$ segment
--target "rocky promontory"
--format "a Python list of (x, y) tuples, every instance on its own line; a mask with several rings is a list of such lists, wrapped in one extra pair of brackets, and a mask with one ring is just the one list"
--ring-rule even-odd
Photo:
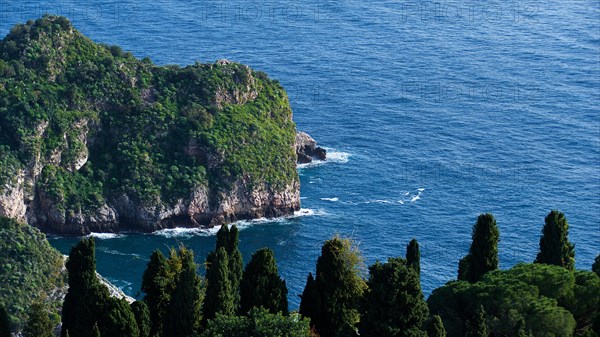
[(198, 63), (188, 66), (157, 66), (148, 59), (139, 59), (115, 46), (96, 44), (77, 31), (66, 18), (52, 16), (15, 26), (0, 43), (0, 193), (0, 215), (24, 221), (45, 231), (79, 235), (91, 232), (148, 231), (177, 226), (213, 226), (241, 219), (284, 216), (300, 209), (299, 182), (295, 164), (325, 158), (325, 153), (309, 135), (297, 132), (286, 92), (277, 81), (244, 65), (224, 60), (209, 64)]

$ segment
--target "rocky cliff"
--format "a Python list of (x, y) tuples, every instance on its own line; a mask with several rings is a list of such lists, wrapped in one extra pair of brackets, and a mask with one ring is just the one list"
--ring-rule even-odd
[(15, 27), (0, 43), (0, 215), (25, 221), (46, 231), (73, 234), (84, 234), (94, 231), (150, 231), (171, 226), (212, 226), (240, 219), (283, 216), (300, 209), (299, 182), (296, 170), (298, 158), (303, 162), (313, 157), (324, 159), (325, 153), (302, 134), (298, 139), (287, 95), (278, 82), (243, 65), (223, 60), (210, 64), (199, 63), (189, 66), (157, 66), (148, 59), (139, 60), (117, 47), (97, 44), (80, 34), (66, 18), (48, 16)]

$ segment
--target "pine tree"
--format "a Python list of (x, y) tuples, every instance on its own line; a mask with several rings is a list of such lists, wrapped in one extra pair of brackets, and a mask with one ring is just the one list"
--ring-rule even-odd
[(360, 325), (360, 335), (368, 337), (412, 335), (422, 335), (421, 327), (430, 315), (420, 285), (419, 278), (413, 266), (408, 266), (407, 261), (401, 258), (391, 258), (384, 264), (378, 262), (369, 267), (369, 277), (368, 284), (369, 290), (365, 293), (364, 303), (361, 309), (362, 313)]
[(26, 337), (54, 337), (53, 330), (53, 325), (49, 317), (49, 313), (48, 309), (42, 300), (33, 303), (30, 307), (28, 313), (28, 320), (24, 328), (23, 335)]
[(138, 327), (139, 333), (139, 337), (150, 337), (151, 322), (150, 313), (149, 309), (147, 305), (144, 301), (135, 301), (130, 305), (136, 321)]
[(201, 288), (201, 280), (197, 273), (197, 266), (194, 260), (193, 251), (182, 247), (179, 252), (179, 258), (182, 263), (182, 267), (172, 299), (170, 303), (164, 326), (163, 337), (189, 337), (194, 335), (198, 330), (200, 326), (200, 311), (202, 299)]
[(479, 281), (484, 274), (498, 268), (498, 253), (499, 231), (495, 220), (492, 214), (488, 213), (479, 215), (476, 223), (473, 228), (472, 241), (469, 254), (460, 261), (459, 266), (459, 279), (468, 281), (472, 283)]
[(417, 273), (420, 277), (420, 252), (419, 245), (416, 239), (412, 239), (409, 243), (407, 247), (406, 255), (407, 265), (413, 268)]
[(436, 315), (434, 315), (429, 323), (428, 329), (427, 332), (429, 337), (446, 337), (447, 334), (443, 324), (443, 322), (440, 316)]
[(99, 327), (102, 336), (109, 337), (123, 337), (127, 336), (134, 337), (139, 337), (139, 331), (135, 316), (129, 304), (126, 300), (118, 298), (110, 298), (108, 307), (103, 313), (98, 316), (100, 318)]
[(234, 298), (232, 290), (231, 281), (229, 277), (229, 260), (225, 248), (221, 247), (214, 253), (210, 253), (207, 258), (207, 266), (206, 277), (207, 281), (206, 293), (203, 307), (203, 317), (205, 324), (207, 320), (215, 318), (217, 313), (225, 315), (233, 315), (236, 310), (234, 303)]
[(598, 255), (595, 259), (595, 261), (592, 266), (592, 271), (595, 273), (599, 276), (600, 276), (600, 255)]
[(317, 326), (317, 322), (321, 316), (320, 309), (321, 308), (320, 293), (317, 287), (317, 285), (312, 273), (309, 273), (305, 287), (303, 292), (301, 296), (301, 301), (299, 309), (299, 313), (304, 317), (311, 319), (311, 327)]
[(0, 303), (0, 337), (11, 337), (10, 319), (6, 310), (4, 304)]
[(556, 265), (561, 266), (569, 270), (573, 270), (575, 262), (575, 256), (574, 245), (569, 242), (568, 237), (568, 223), (566, 218), (562, 212), (553, 210), (545, 217), (545, 224), (542, 231), (542, 236), (539, 244), (540, 250), (535, 261), (537, 263)]
[(350, 240), (337, 238), (326, 241), (322, 248), (322, 252), (317, 262), (316, 288), (319, 290), (321, 306), (320, 310), (321, 318), (311, 317), (311, 321), (316, 322), (315, 326), (319, 334), (323, 337), (344, 336), (354, 334), (360, 317), (359, 310), (359, 305), (367, 285), (360, 275), (358, 269), (362, 261), (360, 254), (353, 246)]
[(171, 252), (171, 261), (167, 260), (159, 250), (155, 250), (152, 254), (143, 275), (141, 290), (145, 293), (143, 300), (147, 305), (150, 313), (151, 328), (150, 331), (150, 336), (159, 336), (163, 329), (164, 318), (171, 299), (172, 293), (175, 286), (175, 281), (176, 273), (171, 270), (178, 264), (174, 262), (173, 254)]
[(287, 288), (285, 281), (280, 278), (273, 250), (267, 248), (263, 248), (255, 252), (245, 269), (241, 283), (240, 289), (241, 297), (240, 314), (245, 315), (254, 307), (258, 308), (263, 307), (273, 314), (281, 313), (284, 315), (288, 315)]
[(466, 337), (488, 337), (486, 319), (486, 314), (482, 305), (479, 308), (471, 320), (467, 322), (467, 326)]

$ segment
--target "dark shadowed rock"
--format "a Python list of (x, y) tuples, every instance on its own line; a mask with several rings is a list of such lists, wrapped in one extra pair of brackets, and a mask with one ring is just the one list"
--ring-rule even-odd
[(318, 146), (317, 142), (308, 134), (304, 132), (297, 132), (296, 137), (296, 145), (295, 145), (297, 156), (298, 157), (297, 162), (301, 164), (308, 163), (312, 162), (314, 159), (321, 160), (326, 160), (326, 150), (323, 148)]

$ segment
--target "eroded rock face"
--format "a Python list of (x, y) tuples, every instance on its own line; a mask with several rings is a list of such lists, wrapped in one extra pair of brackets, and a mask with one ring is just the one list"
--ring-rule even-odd
[(298, 132), (296, 135), (296, 152), (298, 157), (297, 161), (301, 164), (308, 163), (312, 162), (314, 159), (321, 160), (326, 160), (326, 150), (321, 147), (319, 147), (317, 143), (311, 136), (304, 132)]

